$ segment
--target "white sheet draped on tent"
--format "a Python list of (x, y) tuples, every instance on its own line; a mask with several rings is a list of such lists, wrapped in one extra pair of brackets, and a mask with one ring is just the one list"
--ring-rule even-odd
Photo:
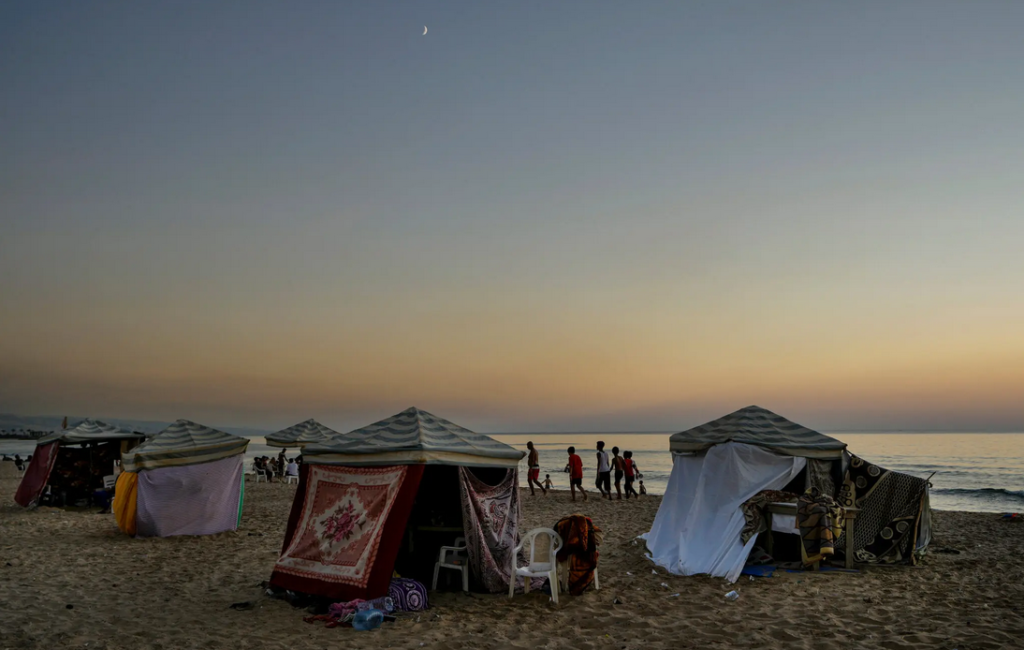
[(756, 541), (754, 536), (744, 545), (739, 537), (745, 522), (741, 506), (748, 499), (765, 489), (781, 489), (800, 473), (806, 465), (806, 458), (779, 455), (751, 445), (731, 442), (713, 446), (703, 455), (674, 455), (672, 470), (663, 500), (650, 532), (642, 536), (647, 542), (650, 559), (672, 573), (683, 575), (708, 574), (734, 582), (739, 576)]

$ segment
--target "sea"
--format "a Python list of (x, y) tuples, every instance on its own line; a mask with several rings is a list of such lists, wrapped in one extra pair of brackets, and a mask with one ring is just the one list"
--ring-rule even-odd
[[(1024, 433), (855, 433), (840, 432), (827, 434), (848, 444), (849, 451), (881, 467), (931, 479), (931, 504), (934, 509), (999, 513), (1008, 512), (1024, 512)], [(563, 472), (567, 459), (567, 447), (574, 446), (585, 463), (585, 486), (592, 485), (596, 464), (594, 456), (597, 440), (604, 440), (609, 450), (614, 446), (631, 451), (649, 493), (660, 494), (664, 492), (672, 466), (668, 433), (562, 433), (492, 434), (495, 438), (524, 451), (528, 441), (532, 441), (540, 455), (542, 481), (548, 473), (557, 489), (568, 489), (568, 475)], [(256, 456), (276, 456), (281, 449), (268, 446), (262, 436), (252, 436), (247, 452), (247, 464)], [(0, 454), (32, 454), (34, 447), (33, 441), (0, 440)], [(525, 477), (525, 460), (520, 473)]]

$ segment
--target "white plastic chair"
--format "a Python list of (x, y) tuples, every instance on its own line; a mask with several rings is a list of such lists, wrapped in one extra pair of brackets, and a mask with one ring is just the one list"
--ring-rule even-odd
[(289, 484), (293, 483), (298, 483), (299, 476), (295, 475), (286, 475), (286, 483)]
[(103, 483), (104, 489), (109, 490), (114, 488), (116, 484), (117, 479), (117, 475), (108, 475), (103, 477)]
[(439, 573), (441, 568), (445, 568), (454, 570), (458, 570), (462, 572), (462, 588), (464, 592), (469, 592), (469, 561), (466, 541), (464, 537), (458, 537), (455, 541), (455, 546), (441, 546), (437, 563), (435, 564), (432, 585), (432, 590), (436, 592)]
[[(558, 605), (558, 586), (556, 555), (557, 550), (561, 548), (562, 541), (559, 535), (554, 530), (547, 528), (538, 528), (530, 531), (523, 537), (521, 542), (514, 550), (512, 554), (512, 571), (509, 588), (509, 598), (513, 598), (517, 577), (524, 577), (524, 593), (529, 593), (531, 578), (548, 578), (553, 602)], [(529, 564), (525, 567), (516, 567), (516, 559), (518, 554), (528, 542), (530, 547)]]
[(255, 475), (255, 482), (258, 483), (262, 480), (263, 481), (267, 481), (267, 477), (266, 477), (265, 473), (256, 467), (255, 463), (253, 463), (252, 468)]

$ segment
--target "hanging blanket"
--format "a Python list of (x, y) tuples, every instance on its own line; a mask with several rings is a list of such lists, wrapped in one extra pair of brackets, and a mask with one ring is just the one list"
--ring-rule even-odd
[(744, 545), (753, 537), (767, 530), (767, 519), (764, 515), (764, 508), (771, 503), (780, 502), (793, 502), (798, 498), (798, 494), (777, 490), (763, 490), (749, 499), (741, 506), (745, 520), (741, 535), (741, 540)]
[(821, 494), (818, 488), (810, 487), (798, 500), (797, 521), (802, 543), (801, 552), (804, 565), (809, 565), (835, 554), (835, 543), (842, 530), (844, 511), (831, 496)]
[[(860, 510), (855, 521), (854, 553), (856, 562), (865, 563), (886, 564), (915, 561), (915, 549), (928, 483), (926, 479), (888, 470), (852, 455), (839, 496), (839, 503), (848, 508), (855, 507)], [(840, 549), (845, 549), (845, 533), (837, 544)]]
[(15, 501), (24, 508), (36, 506), (46, 486), (59, 450), (59, 442), (55, 441), (49, 444), (37, 446), (28, 468), (23, 476), (15, 495)]
[(118, 476), (115, 488), (115, 493), (112, 508), (118, 526), (121, 531), (133, 537), (136, 533), (137, 493), (137, 483), (138, 475), (134, 472), (125, 471)]
[(575, 514), (563, 518), (556, 523), (554, 529), (562, 539), (562, 545), (556, 556), (558, 563), (568, 561), (569, 578), (568, 583), (569, 592), (573, 595), (581, 595), (593, 581), (594, 571), (597, 567), (599, 554), (598, 548), (603, 537), (602, 531), (594, 525), (590, 518), (580, 514)]
[(181, 535), (208, 535), (237, 529), (243, 467), (243, 456), (238, 454), (231, 457), (196, 464), (145, 469), (137, 473), (136, 514), (136, 534), (140, 537), (167, 537)]
[(311, 465), (297, 526), (290, 544), (283, 551), (274, 572), (315, 580), (365, 587), (377, 554), (385, 522), (398, 494), (408, 466), (376, 467), (342, 467)]
[(423, 466), (349, 467), (318, 465), (303, 465), (280, 557), (275, 566), (270, 582), (277, 587), (339, 600), (368, 599), (386, 595), (398, 551), (423, 470)]
[(495, 486), (487, 485), (474, 476), (467, 467), (459, 467), (459, 473), (464, 532), (466, 538), (471, 572), (487, 592), (496, 593), (507, 591), (511, 574), (512, 554), (519, 541), (518, 531), (520, 514), (517, 468), (508, 470), (505, 479)]

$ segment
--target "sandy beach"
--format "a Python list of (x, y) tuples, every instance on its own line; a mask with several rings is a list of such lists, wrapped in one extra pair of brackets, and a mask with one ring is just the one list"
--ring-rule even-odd
[[(0, 487), (0, 648), (176, 649), (181, 648), (485, 648), (579, 648), (583, 650), (659, 648), (933, 648), (969, 650), (1024, 647), (1024, 525), (977, 513), (936, 512), (933, 551), (918, 567), (867, 568), (860, 573), (790, 573), (729, 585), (720, 579), (654, 574), (635, 536), (648, 530), (661, 500), (653, 495), (638, 502), (570, 501), (566, 492), (534, 497), (524, 492), (525, 529), (554, 523), (560, 516), (582, 511), (606, 532), (600, 563), (601, 590), (552, 605), (545, 594), (522, 596), (438, 593), (427, 612), (402, 616), (375, 633), (303, 623), (304, 611), (264, 595), (263, 584), (278, 554), (295, 485), (247, 484), (244, 520), (238, 532), (199, 538), (132, 539), (119, 533), (110, 515), (45, 508), (26, 512), (11, 501), (18, 480), (4, 477)], [(737, 587), (740, 600), (729, 603), (723, 595)], [(232, 603), (251, 601), (249, 610), (230, 609)]]

